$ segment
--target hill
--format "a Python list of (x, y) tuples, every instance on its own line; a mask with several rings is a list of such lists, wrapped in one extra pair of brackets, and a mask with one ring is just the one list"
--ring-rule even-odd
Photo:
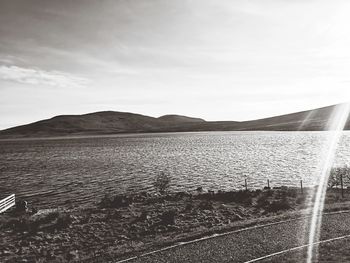
[[(139, 114), (124, 112), (107, 111), (78, 115), (63, 115), (25, 125), (15, 127), (0, 131), (0, 138), (31, 137), (42, 137), (53, 136), (103, 134), (131, 133), (148, 132), (178, 132), (201, 131), (238, 131), (259, 130), (282, 131), (306, 131), (329, 130), (328, 124), (336, 105), (327, 107), (267, 118), (242, 122), (230, 121), (206, 121), (202, 119), (178, 115), (166, 115), (156, 118)], [(346, 129), (350, 129), (350, 124), (348, 119)]]
[(98, 112), (80, 115), (64, 115), (56, 116), (50, 119), (43, 120), (36, 122), (7, 129), (0, 131), (0, 138), (23, 137), (42, 137), (53, 136), (76, 135), (103, 134), (125, 133), (154, 132), (173, 130), (181, 129), (177, 126), (183, 126), (183, 123), (190, 124), (193, 122), (198, 122), (200, 119), (183, 116), (173, 115), (169, 115), (158, 118), (125, 112), (104, 111)]
[[(314, 131), (329, 130), (329, 125), (332, 118), (336, 105), (300, 112), (284, 115), (256, 120), (244, 122), (243, 129), (248, 130), (289, 130), (294, 131), (298, 130), (305, 131)], [(350, 129), (349, 120), (348, 118), (346, 129)]]
[(175, 123), (186, 123), (201, 122), (205, 122), (205, 120), (200, 118), (196, 118), (179, 115), (165, 115), (158, 118), (158, 119), (163, 121)]

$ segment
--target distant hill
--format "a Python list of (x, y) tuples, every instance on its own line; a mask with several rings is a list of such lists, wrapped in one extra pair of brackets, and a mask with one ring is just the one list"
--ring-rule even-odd
[(115, 112), (109, 111), (103, 111), (105, 112), (100, 112), (81, 115), (62, 115), (54, 117), (50, 119), (40, 121), (25, 125), (19, 126), (1, 131), (0, 130), (0, 135), (31, 136), (55, 136), (71, 134), (79, 134), (110, 133), (116, 133), (136, 131), (141, 131), (146, 129), (150, 129), (158, 123), (157, 119), (150, 117), (136, 114)]
[(205, 122), (205, 120), (200, 118), (196, 118), (179, 115), (165, 115), (158, 118), (158, 119), (163, 121), (175, 123), (186, 123), (201, 122)]
[[(198, 131), (241, 131), (256, 130), (287, 131), (308, 130), (313, 131), (329, 129), (328, 123), (334, 110), (335, 105), (327, 107), (273, 117), (243, 122), (229, 121), (206, 121), (202, 119), (178, 115), (165, 115), (158, 118), (131, 113), (123, 112), (107, 111), (78, 115), (63, 115), (25, 125), (15, 127), (0, 131), (0, 138), (35, 137), (61, 136), (70, 135), (87, 135), (148, 132), (175, 132)], [(349, 120), (347, 121), (346, 129), (350, 129)]]
[[(293, 131), (298, 130), (305, 131), (312, 131), (329, 130), (329, 125), (332, 118), (336, 104), (331, 106), (300, 112), (284, 115), (256, 120), (244, 122), (243, 129), (248, 130), (289, 130)], [(350, 128), (349, 118), (345, 128), (348, 129)]]
[(125, 133), (149, 132), (166, 131), (171, 130), (175, 131), (185, 123), (188, 124), (195, 123), (200, 121), (205, 122), (205, 120), (183, 116), (175, 115), (168, 115), (157, 118), (132, 113), (109, 111), (100, 112), (78, 115), (64, 115), (56, 116), (50, 119), (43, 120), (25, 125), (15, 127), (0, 131), (0, 137), (38, 137), (72, 135), (104, 134)]

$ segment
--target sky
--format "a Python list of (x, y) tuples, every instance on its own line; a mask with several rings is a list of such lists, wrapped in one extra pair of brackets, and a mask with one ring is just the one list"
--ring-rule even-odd
[(107, 110), (134, 112), (156, 117), (166, 114), (178, 114), (203, 118), (207, 120), (249, 120), (315, 108), (343, 102), (350, 100), (350, 15), (350, 1), (344, 0), (190, 0), (64, 0), (57, 1), (36, 0), (0, 0), (0, 129), (28, 123), (62, 114), (79, 114)]

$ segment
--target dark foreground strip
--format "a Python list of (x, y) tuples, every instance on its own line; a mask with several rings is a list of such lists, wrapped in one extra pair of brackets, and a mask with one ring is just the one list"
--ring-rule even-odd
[(316, 245), (324, 243), (326, 243), (343, 239), (350, 238), (350, 235), (344, 235), (346, 236), (342, 236), (325, 240), (320, 241), (309, 244), (304, 245), (295, 247), (281, 251), (273, 253), (268, 255), (244, 262), (245, 263), (251, 263), (256, 262), (269, 258), (279, 255), (294, 251), (302, 249), (307, 247)]
[[(181, 246), (184, 246), (188, 244), (196, 243), (202, 241), (211, 239), (228, 235), (241, 232), (262, 228), (285, 223), (297, 221), (309, 218), (312, 216), (310, 214), (309, 216), (305, 216), (293, 219), (286, 220), (265, 224), (261, 225), (257, 225), (236, 230), (231, 231), (219, 234), (215, 234), (190, 241), (185, 242), (181, 242), (177, 244), (146, 253), (136, 256), (115, 262), (116, 263), (122, 263), (137, 259), (164, 251)], [(306, 246), (309, 246), (309, 244), (293, 248), (272, 254), (246, 262), (244, 263), (254, 262), (270, 257), (281, 254), (291, 251), (303, 248)], [(344, 236), (317, 242), (311, 245), (323, 243), (345, 238), (350, 237), (350, 235)], [(323, 213), (323, 216), (328, 215), (350, 213), (350, 210), (339, 211), (333, 212)]]

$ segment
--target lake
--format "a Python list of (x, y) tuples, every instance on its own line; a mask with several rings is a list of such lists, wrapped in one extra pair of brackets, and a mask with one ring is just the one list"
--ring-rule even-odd
[[(64, 204), (68, 200), (81, 204), (97, 202), (105, 193), (123, 193), (133, 191), (153, 191), (154, 177), (162, 171), (169, 174), (172, 179), (170, 187), (170, 191), (194, 190), (199, 186), (212, 190), (223, 190), (242, 189), (246, 177), (249, 188), (263, 188), (269, 178), (272, 186), (299, 186), (300, 180), (306, 185), (316, 185), (320, 165), (322, 164), (325, 142), (329, 136), (329, 132), (200, 132), (190, 133), (136, 134), (91, 137), (20, 140), (0, 140), (0, 192), (2, 196), (13, 193), (36, 205), (46, 207)], [(336, 165), (350, 164), (350, 132), (345, 132), (337, 154)]]

